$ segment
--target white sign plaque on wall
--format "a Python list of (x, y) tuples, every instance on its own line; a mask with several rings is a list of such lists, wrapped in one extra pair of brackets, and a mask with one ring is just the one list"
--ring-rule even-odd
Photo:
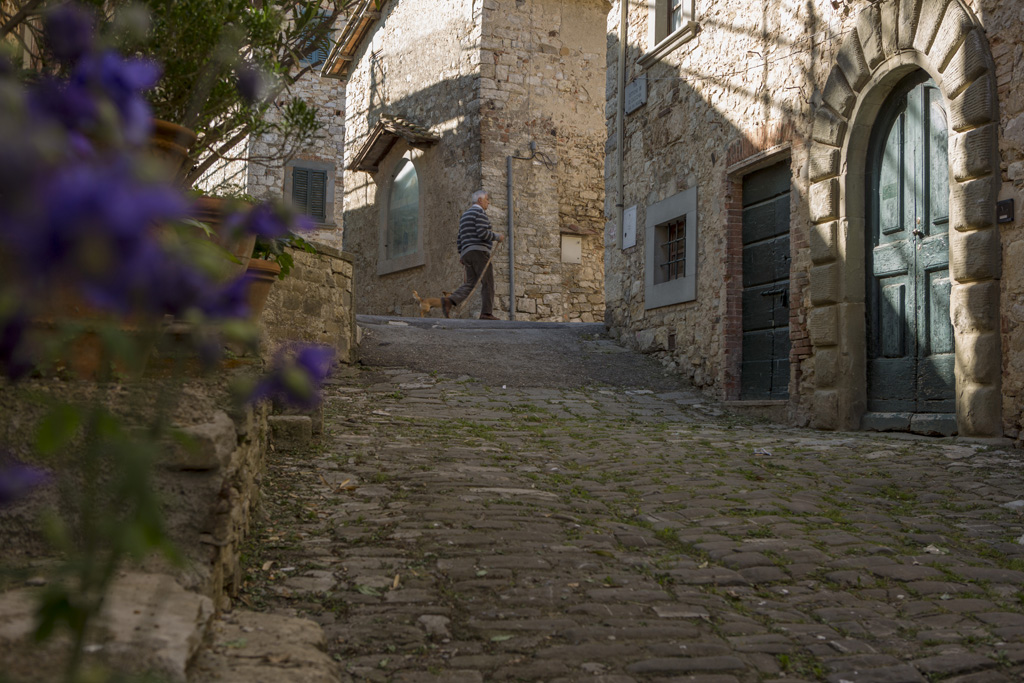
[(623, 213), (622, 240), (622, 249), (626, 249), (636, 245), (636, 232), (637, 206), (634, 205), (625, 209)]
[(627, 115), (643, 106), (647, 103), (647, 74), (643, 74), (627, 84), (624, 91), (624, 108)]

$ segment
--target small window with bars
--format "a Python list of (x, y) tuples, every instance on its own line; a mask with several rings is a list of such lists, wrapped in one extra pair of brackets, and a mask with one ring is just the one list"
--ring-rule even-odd
[(657, 255), (657, 282), (661, 283), (685, 277), (686, 273), (686, 220), (684, 216), (677, 220), (658, 226), (656, 233), (658, 242), (656, 246)]
[(326, 222), (327, 171), (298, 167), (292, 167), (292, 205), (297, 210), (319, 222)]

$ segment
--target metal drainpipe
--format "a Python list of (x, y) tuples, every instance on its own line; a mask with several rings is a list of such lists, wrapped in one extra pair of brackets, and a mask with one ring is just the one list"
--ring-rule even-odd
[(506, 156), (507, 176), (507, 199), (506, 203), (507, 209), (507, 224), (509, 263), (509, 321), (515, 320), (515, 280), (514, 273), (515, 267), (513, 201), (513, 172), (512, 159), (531, 160), (536, 156), (536, 143), (532, 141), (528, 144), (531, 151), (530, 157), (512, 155)]
[(628, 6), (629, 0), (620, 0), (619, 48), (618, 61), (618, 84), (616, 115), (617, 158), (617, 194), (616, 201), (617, 229), (616, 246), (621, 249), (623, 242), (624, 199), (624, 120), (625, 96), (624, 92), (626, 81), (625, 70), (628, 15)]

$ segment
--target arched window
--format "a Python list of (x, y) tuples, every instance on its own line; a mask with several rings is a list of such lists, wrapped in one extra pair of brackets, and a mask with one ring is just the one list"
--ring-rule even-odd
[(407, 159), (403, 159), (396, 168), (388, 202), (386, 255), (389, 260), (416, 253), (418, 244), (419, 195), (417, 174), (413, 163)]

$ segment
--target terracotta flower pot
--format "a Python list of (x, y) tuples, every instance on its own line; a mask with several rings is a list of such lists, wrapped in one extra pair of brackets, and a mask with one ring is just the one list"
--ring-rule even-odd
[(214, 242), (229, 252), (238, 259), (238, 263), (226, 262), (224, 272), (222, 276), (223, 281), (233, 280), (241, 276), (246, 272), (256, 240), (256, 235), (246, 235), (230, 240), (226, 240), (220, 236), (220, 229), (227, 214), (229, 201), (221, 198), (201, 197), (196, 200), (196, 219), (209, 225), (214, 234), (212, 238)]
[(249, 261), (245, 277), (248, 282), (248, 300), (250, 311), (250, 319), (254, 322), (258, 320), (265, 307), (272, 285), (279, 277), (281, 267), (277, 262), (254, 258)]
[(150, 149), (153, 155), (166, 170), (167, 177), (174, 180), (175, 184), (182, 185), (189, 170), (189, 153), (197, 138), (197, 134), (193, 131), (177, 124), (153, 118), (154, 129), (150, 140)]

